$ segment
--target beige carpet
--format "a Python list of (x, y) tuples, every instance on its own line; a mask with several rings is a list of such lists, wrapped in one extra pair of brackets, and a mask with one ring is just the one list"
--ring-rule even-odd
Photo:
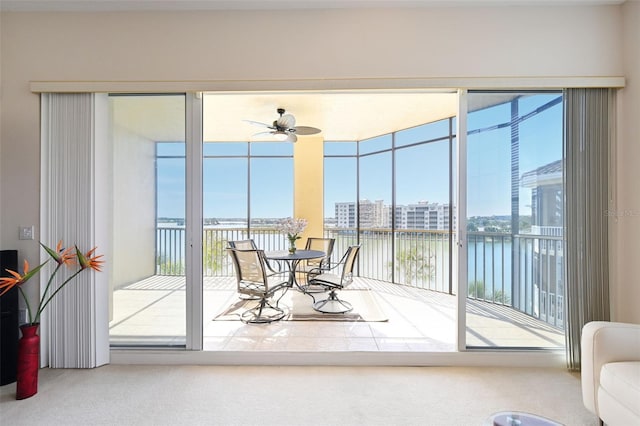
[(77, 425), (158, 426), (245, 426), (391, 426), (480, 426), (493, 413), (510, 409), (534, 413), (557, 421), (568, 426), (598, 426), (597, 417), (586, 410), (582, 404), (579, 377), (560, 369), (522, 368), (403, 367), (274, 367), (108, 365), (97, 369), (41, 370), (38, 394), (26, 400), (15, 401), (15, 383), (0, 387), (0, 424), (9, 426), (73, 426)]
[[(283, 307), (289, 312), (284, 320), (297, 321), (349, 321), (372, 322), (383, 322), (388, 320), (374, 292), (370, 290), (344, 290), (339, 293), (340, 298), (352, 304), (353, 311), (343, 314), (326, 314), (315, 311), (312, 307), (312, 297), (298, 291), (290, 290), (282, 297), (279, 303), (279, 307)], [(216, 320), (240, 320), (240, 316), (243, 312), (256, 306), (257, 301), (249, 301), (237, 300), (213, 318)], [(321, 300), (327, 296), (324, 294), (314, 294), (315, 300)]]

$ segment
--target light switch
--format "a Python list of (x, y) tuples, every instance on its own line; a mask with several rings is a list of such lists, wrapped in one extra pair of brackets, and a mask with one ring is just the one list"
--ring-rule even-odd
[(34, 226), (20, 226), (19, 229), (19, 239), (22, 240), (33, 240), (34, 238)]

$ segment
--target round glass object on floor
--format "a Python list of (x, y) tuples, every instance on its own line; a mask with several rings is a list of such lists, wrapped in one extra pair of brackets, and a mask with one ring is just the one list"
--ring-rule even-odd
[(537, 415), (525, 412), (511, 411), (505, 411), (492, 414), (484, 423), (485, 426), (563, 426), (562, 424), (550, 419)]

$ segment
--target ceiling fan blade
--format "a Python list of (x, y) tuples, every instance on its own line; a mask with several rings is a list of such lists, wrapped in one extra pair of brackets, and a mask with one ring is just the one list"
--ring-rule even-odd
[(251, 136), (261, 136), (272, 135), (276, 133), (272, 131), (271, 131), (266, 131), (262, 132), (255, 133)]
[(254, 125), (271, 128), (271, 126), (265, 123), (249, 120), (243, 120), (243, 121), (251, 124)]
[(321, 130), (317, 128), (306, 126), (299, 126), (295, 128), (295, 130), (296, 134), (301, 135), (309, 135), (316, 134), (321, 132)]

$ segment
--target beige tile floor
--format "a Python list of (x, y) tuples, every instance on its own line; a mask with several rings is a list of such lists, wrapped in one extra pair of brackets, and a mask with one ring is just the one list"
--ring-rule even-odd
[[(389, 320), (385, 322), (284, 321), (267, 324), (245, 324), (239, 321), (213, 321), (216, 315), (237, 300), (234, 277), (224, 278), (206, 278), (204, 282), (203, 348), (212, 351), (351, 351), (451, 352), (456, 350), (455, 336), (456, 320), (456, 297), (426, 290), (421, 290), (373, 280), (357, 278), (352, 288), (372, 288)], [(113, 299), (113, 319), (110, 324), (111, 343), (115, 346), (184, 346), (186, 331), (184, 277), (154, 276), (115, 291)], [(512, 309), (480, 302), (470, 302), (467, 311), (467, 343), (472, 346), (491, 347), (527, 347), (564, 348), (564, 335), (562, 331)]]

